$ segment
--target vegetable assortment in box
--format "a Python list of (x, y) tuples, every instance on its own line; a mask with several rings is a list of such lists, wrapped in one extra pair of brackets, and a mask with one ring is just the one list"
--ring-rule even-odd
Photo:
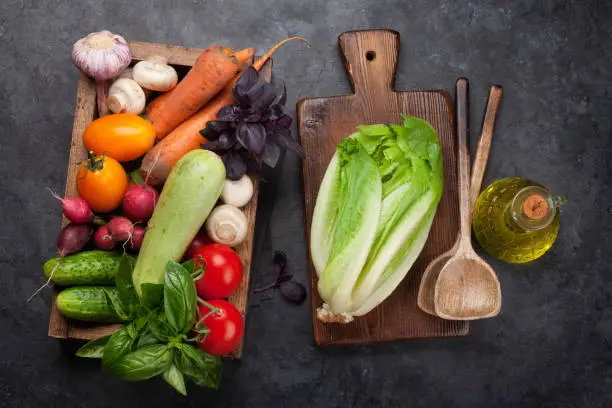
[(49, 329), (50, 337), (89, 340), (76, 354), (82, 357), (100, 358), (104, 369), (128, 381), (144, 380), (159, 375), (181, 394), (186, 394), (185, 378), (202, 386), (219, 387), (222, 355), (241, 356), (257, 201), (258, 184), (257, 169), (263, 164), (274, 168), (282, 149), (289, 148), (301, 154), (300, 146), (290, 137), (291, 118), (282, 112), (286, 97), (284, 85), (272, 82), (270, 57), (279, 46), (295, 37), (282, 41), (253, 63), (254, 48), (238, 50), (213, 45), (206, 50), (142, 43), (129, 43), (121, 36), (103, 30), (75, 42), (72, 61), (83, 72), (79, 82), (65, 196), (60, 198), (65, 219), (58, 240), (58, 255), (44, 263), (45, 284), (33, 296), (53, 282), (55, 290)]

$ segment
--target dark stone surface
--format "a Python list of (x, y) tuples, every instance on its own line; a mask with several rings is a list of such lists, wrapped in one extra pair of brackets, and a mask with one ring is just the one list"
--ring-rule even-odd
[[(423, 407), (612, 407), (611, 217), (612, 213), (612, 89), (611, 62), (612, 8), (608, 1), (433, 1), (315, 0), (298, 2), (265, 0), (255, 2), (223, 1), (66, 1), (4, 0), (0, 6), (0, 112), (1, 136), (0, 185), (2, 200), (0, 246), (1, 277), (0, 298), (0, 407), (160, 407), (175, 403), (195, 407), (340, 407), (418, 406)], [(396, 87), (400, 89), (441, 88), (451, 90), (458, 75), (471, 79), (472, 122), (477, 133), (489, 83), (500, 83), (505, 90), (485, 183), (513, 174), (531, 177), (548, 186), (555, 193), (567, 193), (571, 201), (563, 208), (561, 233), (555, 246), (542, 260), (527, 266), (512, 266), (491, 260), (501, 279), (504, 296), (503, 314), (499, 318), (473, 323), (470, 336), (460, 339), (400, 342), (375, 346), (322, 350), (313, 346), (309, 306), (289, 307), (276, 295), (250, 297), (244, 361), (227, 363), (220, 393), (189, 386), (189, 398), (181, 398), (159, 380), (128, 384), (100, 372), (97, 362), (76, 359), (71, 348), (47, 337), (49, 293), (26, 304), (26, 299), (41, 282), (41, 263), (53, 255), (60, 214), (59, 205), (44, 188), (63, 192), (78, 72), (70, 62), (71, 43), (88, 32), (105, 28), (124, 34), (127, 39), (202, 47), (214, 42), (236, 47), (255, 46), (261, 51), (290, 34), (302, 34), (314, 43), (311, 50), (298, 43), (288, 44), (275, 58), (275, 72), (283, 74), (289, 86), (289, 104), (292, 114), (298, 98), (348, 93), (349, 88), (337, 50), (337, 35), (348, 29), (393, 28), (403, 35)], [(305, 283), (307, 251), (303, 236), (302, 193), (298, 160), (287, 158), (277, 188), (264, 191), (261, 216), (272, 216), (269, 230), (259, 223), (256, 263), (252, 283), (257, 286), (271, 279), (267, 264), (272, 248), (286, 250), (292, 271)]]

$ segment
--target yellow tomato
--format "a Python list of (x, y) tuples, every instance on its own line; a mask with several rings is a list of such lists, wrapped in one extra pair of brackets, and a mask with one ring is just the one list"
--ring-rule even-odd
[(107, 156), (122, 162), (133, 160), (143, 155), (153, 147), (155, 140), (155, 129), (151, 123), (143, 118), (135, 114), (119, 113), (104, 116), (93, 121), (85, 130), (83, 134), (83, 142), (87, 149), (99, 155), (104, 154)]
[(113, 210), (119, 206), (127, 187), (128, 181), (126, 173), (122, 166), (117, 160), (103, 155), (99, 156), (90, 151), (89, 157), (81, 166), (77, 174), (77, 189), (80, 197), (86, 201), (94, 211), (101, 212), (108, 212)]

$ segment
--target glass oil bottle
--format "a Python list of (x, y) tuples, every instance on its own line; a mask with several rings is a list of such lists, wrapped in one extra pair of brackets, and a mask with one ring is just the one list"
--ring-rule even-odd
[(472, 227), (477, 240), (486, 252), (503, 261), (511, 263), (523, 263), (532, 261), (540, 257), (550, 249), (556, 239), (560, 226), (559, 207), (565, 200), (560, 197), (553, 197), (545, 187), (529, 179), (518, 177), (500, 179), (487, 187), (480, 195), (475, 204)]

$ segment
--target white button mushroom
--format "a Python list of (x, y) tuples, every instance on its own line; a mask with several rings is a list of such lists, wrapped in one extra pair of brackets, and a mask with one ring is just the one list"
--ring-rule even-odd
[(98, 110), (100, 117), (109, 112), (106, 105), (106, 98), (112, 79), (116, 77), (130, 64), (132, 56), (127, 42), (123, 37), (105, 30), (100, 32), (92, 33), (87, 36), (76, 41), (73, 47), (72, 56), (73, 63), (86, 75), (96, 80), (96, 86)]
[[(127, 67), (117, 78), (117, 79), (124, 78), (134, 79), (133, 76), (133, 68), (131, 67)], [(144, 93), (147, 100), (149, 100), (149, 99), (153, 93), (151, 90), (144, 88), (141, 87)]]
[(206, 222), (206, 230), (209, 237), (214, 241), (229, 246), (234, 246), (243, 242), (247, 236), (248, 224), (247, 218), (241, 210), (233, 206), (227, 204), (223, 204), (214, 209), (209, 216)]
[(253, 194), (253, 184), (251, 178), (245, 173), (241, 178), (235, 181), (227, 179), (224, 183), (223, 189), (221, 194), (221, 198), (224, 203), (240, 208), (247, 204), (250, 200)]
[(176, 85), (178, 81), (178, 76), (176, 71), (172, 66), (168, 65), (168, 62), (166, 58), (159, 56), (153, 56), (146, 60), (141, 61), (136, 64), (133, 69), (133, 79), (137, 82), (144, 88), (156, 91), (164, 92), (173, 89)]
[(115, 113), (126, 113), (139, 114), (143, 112), (146, 104), (146, 97), (144, 91), (138, 83), (132, 79), (128, 78), (120, 78), (111, 85), (106, 103), (108, 108)]

